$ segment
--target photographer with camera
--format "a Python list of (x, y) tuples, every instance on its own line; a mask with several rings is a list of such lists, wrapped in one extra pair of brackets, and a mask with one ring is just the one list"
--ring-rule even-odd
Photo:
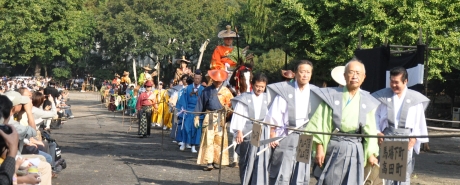
[[(7, 153), (3, 160), (0, 167), (0, 184), (13, 184), (13, 176), (16, 170), (16, 162), (15, 158), (18, 151), (19, 136), (15, 128), (8, 125), (3, 125), (9, 121), (11, 110), (13, 106), (11, 101), (5, 95), (0, 95), (0, 137), (1, 135), (0, 142), (0, 148)], [(5, 149), (6, 146), (6, 151)]]

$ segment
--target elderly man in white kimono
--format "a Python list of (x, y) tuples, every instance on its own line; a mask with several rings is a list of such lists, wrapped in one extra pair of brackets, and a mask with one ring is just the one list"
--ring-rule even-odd
[[(375, 111), (379, 105), (379, 101), (373, 97), (366, 91), (359, 89), (365, 78), (365, 69), (363, 64), (357, 59), (353, 59), (346, 64), (344, 75), (347, 85), (343, 87), (312, 89), (314, 95), (318, 96), (323, 100), (312, 117), (306, 129), (308, 131), (357, 134), (376, 135)], [(334, 136), (319, 134), (313, 134), (313, 148), (316, 152), (315, 161), (316, 164), (313, 175), (318, 179), (317, 185), (325, 184), (330, 185), (352, 184), (357, 185), (363, 184), (365, 161), (372, 165), (379, 163), (377, 158), (379, 150), (376, 138), (366, 138), (346, 136)], [(362, 139), (366, 140), (363, 143)]]
[[(407, 70), (402, 67), (397, 67), (390, 70), (390, 88), (386, 88), (371, 94), (382, 103), (377, 110), (376, 115), (378, 135), (390, 135), (409, 136), (428, 135), (424, 112), (428, 105), (430, 100), (426, 97), (418, 92), (407, 88), (408, 76)], [(410, 185), (410, 177), (414, 168), (414, 164), (413, 151), (419, 154), (421, 143), (427, 143), (429, 138), (394, 139), (388, 138), (387, 140), (399, 140), (408, 141), (409, 154), (406, 172), (406, 182), (399, 182), (386, 179), (385, 184), (390, 185)], [(384, 139), (379, 139), (379, 145), (383, 140)]]
[[(265, 152), (261, 155), (257, 156), (256, 153), (269, 145), (267, 144), (257, 147), (250, 144), (251, 136), (250, 132), (252, 131), (253, 123), (248, 119), (242, 116), (233, 113), (230, 129), (234, 134), (235, 139), (238, 144), (235, 151), (240, 156), (239, 158), (240, 180), (242, 185), (247, 185), (268, 184), (268, 167), (270, 152)], [(267, 111), (268, 103), (268, 96), (264, 93), (268, 80), (264, 74), (255, 74), (251, 82), (253, 91), (244, 93), (232, 99), (232, 105), (234, 105), (234, 111), (243, 115), (260, 121), (264, 119), (268, 110)], [(262, 124), (262, 129), (261, 140), (269, 139), (270, 128)]]
[(305, 60), (301, 60), (297, 66), (295, 72), (295, 81), (289, 82), (282, 82), (271, 84), (267, 86), (268, 93), (271, 98), (274, 98), (272, 102), (268, 113), (264, 121), (279, 126), (278, 128), (274, 127), (271, 128), (270, 137), (274, 140), (269, 144), (274, 148), (269, 168), (269, 184), (284, 184), (309, 184), (310, 178), (310, 164), (295, 161), (295, 153), (300, 133), (288, 131), (287, 127), (300, 129), (305, 128), (307, 122), (318, 106), (319, 102), (312, 97), (310, 91), (319, 87), (309, 84), (313, 69), (313, 64), (309, 61)]

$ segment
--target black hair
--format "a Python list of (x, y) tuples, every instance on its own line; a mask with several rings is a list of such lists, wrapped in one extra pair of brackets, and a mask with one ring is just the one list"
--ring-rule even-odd
[(42, 109), (43, 108), (44, 110), (46, 106), (52, 106), (51, 100), (50, 102), (47, 98), (43, 103)]
[(300, 60), (297, 65), (294, 72), (297, 72), (300, 65), (310, 65), (313, 71), (313, 63), (311, 61), (307, 60)]
[(402, 83), (403, 82), (407, 79), (408, 79), (408, 73), (406, 69), (400, 66), (396, 67), (395, 67), (390, 70), (390, 76), (397, 76), (402, 74), (401, 79)]
[(5, 119), (5, 120), (9, 118), (11, 111), (13, 107), (13, 105), (11, 101), (8, 97), (4, 95), (0, 95), (0, 116)]
[(251, 82), (252, 86), (253, 85), (257, 82), (266, 82), (264, 83), (268, 84), (268, 80), (267, 76), (263, 73), (258, 73), (260, 74), (255, 74), (252, 79)]
[(188, 76), (187, 80), (186, 81), (187, 85), (192, 84), (193, 84), (194, 80), (191, 76)]
[(183, 78), (188, 79), (189, 75), (187, 74), (183, 74), (180, 79), (181, 80), (185, 79)]

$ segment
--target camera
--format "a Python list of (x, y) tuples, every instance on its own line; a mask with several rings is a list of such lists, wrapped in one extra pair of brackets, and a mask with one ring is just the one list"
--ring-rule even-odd
[[(3, 132), (7, 134), (11, 134), (12, 132), (11, 128), (5, 125), (0, 125), (0, 130), (4, 131)], [(1, 136), (0, 139), (0, 147), (2, 146), (6, 146), (6, 144), (3, 138)]]

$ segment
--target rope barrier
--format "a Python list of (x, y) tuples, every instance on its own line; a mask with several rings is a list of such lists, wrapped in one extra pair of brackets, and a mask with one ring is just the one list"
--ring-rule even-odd
[[(360, 134), (342, 133), (338, 133), (320, 132), (310, 131), (299, 129), (282, 126), (272, 124), (261, 121), (256, 120), (239, 113), (227, 107), (225, 107), (222, 109), (210, 112), (199, 112), (189, 111), (185, 110), (184, 112), (194, 114), (209, 114), (219, 112), (224, 110), (235, 114), (245, 118), (253, 122), (274, 127), (284, 128), (288, 130), (311, 134), (326, 135), (342, 136), (353, 137), (377, 138), (397, 138), (401, 139), (408, 138), (437, 138), (456, 137), (460, 137), (460, 134), (449, 134), (445, 135), (435, 134), (428, 135), (408, 136), (387, 136), (370, 135)], [(304, 123), (307, 124), (308, 122)]]
[[(283, 128), (288, 130), (295, 131), (303, 133), (323, 135), (328, 135), (352, 137), (376, 138), (397, 138), (401, 139), (406, 138), (437, 138), (456, 137), (460, 137), (460, 134), (449, 134), (445, 135), (437, 134), (422, 135), (412, 136), (386, 136), (370, 135), (360, 134), (344, 133), (320, 132), (310, 131), (294, 128), (276, 125), (260, 121), (254, 119), (237, 112), (227, 107), (218, 110), (203, 112), (188, 111), (183, 109), (179, 111), (183, 113), (188, 113), (197, 115), (198, 114), (209, 114), (221, 112), (225, 111), (226, 112), (230, 112), (245, 118), (253, 122), (273, 127)], [(453, 121), (441, 120), (426, 118), (426, 120), (433, 121), (440, 121), (447, 122), (460, 123), (460, 121)], [(92, 115), (75, 117), (73, 118), (80, 118), (89, 117), (97, 115), (104, 115), (102, 114), (96, 114)], [(154, 103), (157, 104), (166, 103), (166, 101), (163, 101)], [(123, 101), (126, 101), (133, 98), (127, 98)], [(172, 111), (177, 110), (177, 108), (173, 107)], [(62, 118), (58, 118), (56, 119), (51, 119), (53, 120), (64, 119)], [(115, 103), (111, 101), (110, 103)], [(308, 122), (304, 123), (307, 124)], [(101, 104), (96, 104), (99, 105)]]
[(456, 121), (444, 120), (435, 119), (429, 118), (424, 118), (429, 121), (441, 122), (456, 123), (460, 123), (460, 121)]

